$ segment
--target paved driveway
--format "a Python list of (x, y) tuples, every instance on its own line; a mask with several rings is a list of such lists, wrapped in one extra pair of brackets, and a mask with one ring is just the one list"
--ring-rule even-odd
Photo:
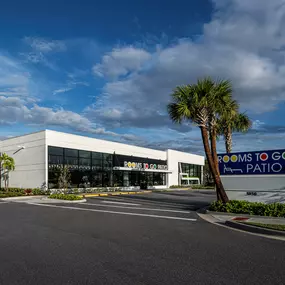
[(86, 204), (75, 204), (42, 205), (10, 202), (0, 204), (0, 247), (0, 284), (135, 284), (285, 284), (284, 267), (285, 257), (284, 242), (250, 235), (215, 226), (199, 219), (194, 210), (205, 205), (215, 197), (210, 193), (196, 193), (185, 191), (168, 193), (155, 193), (143, 195), (88, 199)]

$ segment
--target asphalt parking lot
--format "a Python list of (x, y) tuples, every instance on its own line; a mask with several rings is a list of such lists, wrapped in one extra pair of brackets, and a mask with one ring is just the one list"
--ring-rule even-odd
[(0, 253), (0, 284), (133, 284), (285, 284), (284, 270), (285, 254), (283, 241), (271, 240), (234, 231), (210, 224), (199, 218), (195, 210), (208, 204), (215, 196), (210, 192), (173, 191), (165, 193), (154, 193), (141, 195), (92, 198), (82, 204), (44, 204), (40, 205), (14, 202), (0, 202), (0, 238), (1, 244)]

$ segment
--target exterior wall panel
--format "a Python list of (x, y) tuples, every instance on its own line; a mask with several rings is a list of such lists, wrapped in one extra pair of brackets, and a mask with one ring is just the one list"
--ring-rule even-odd
[[(37, 133), (26, 135), (5, 140), (1, 141), (0, 148), (0, 153), (4, 152), (15, 159), (15, 171), (10, 171), (9, 187), (33, 188), (37, 187), (41, 187), (44, 182), (46, 182), (46, 161), (45, 138), (45, 132), (43, 131)], [(3, 180), (1, 186), (4, 186)], [(25, 147), (22, 149), (20, 148)]]
[(167, 151), (168, 169), (173, 172), (169, 176), (168, 186), (174, 185), (178, 185), (179, 183), (179, 175), (178, 162), (182, 163), (193, 164), (204, 166), (204, 157), (202, 156), (182, 152), (168, 149)]

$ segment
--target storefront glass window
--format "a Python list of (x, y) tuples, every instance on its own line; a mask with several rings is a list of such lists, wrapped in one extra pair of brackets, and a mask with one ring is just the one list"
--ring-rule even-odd
[[(203, 168), (199, 165), (197, 165), (181, 163), (182, 172), (185, 173), (190, 177), (198, 177), (200, 180), (201, 182), (201, 168)], [(181, 183), (185, 182), (186, 184), (186, 182), (182, 180)]]
[(137, 158), (125, 156), (115, 156), (111, 154), (72, 149), (67, 149), (58, 147), (48, 146), (48, 161), (49, 165), (48, 180), (48, 184), (49, 188), (57, 188), (59, 172), (62, 167), (66, 165), (69, 167), (71, 176), (70, 187), (75, 188), (102, 187), (121, 186), (139, 186), (147, 184), (148, 185), (166, 185), (165, 173), (146, 172), (138, 171), (125, 171), (113, 170), (113, 167), (118, 165), (123, 166), (125, 161), (137, 161), (143, 163), (145, 162), (157, 164), (166, 164), (166, 161), (160, 161), (142, 158)]

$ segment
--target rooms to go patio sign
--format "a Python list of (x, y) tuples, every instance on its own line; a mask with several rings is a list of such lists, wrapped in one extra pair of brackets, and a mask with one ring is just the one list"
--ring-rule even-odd
[(248, 152), (225, 154), (219, 154), (218, 157), (219, 164), (219, 168), (221, 175), (250, 175), (281, 174), (285, 174), (285, 150), (271, 150), (269, 151), (264, 151)]
[(141, 170), (145, 169), (162, 170), (167, 170), (167, 165), (154, 164), (144, 163), (136, 162), (124, 161), (124, 167), (130, 168), (133, 169), (141, 169)]

